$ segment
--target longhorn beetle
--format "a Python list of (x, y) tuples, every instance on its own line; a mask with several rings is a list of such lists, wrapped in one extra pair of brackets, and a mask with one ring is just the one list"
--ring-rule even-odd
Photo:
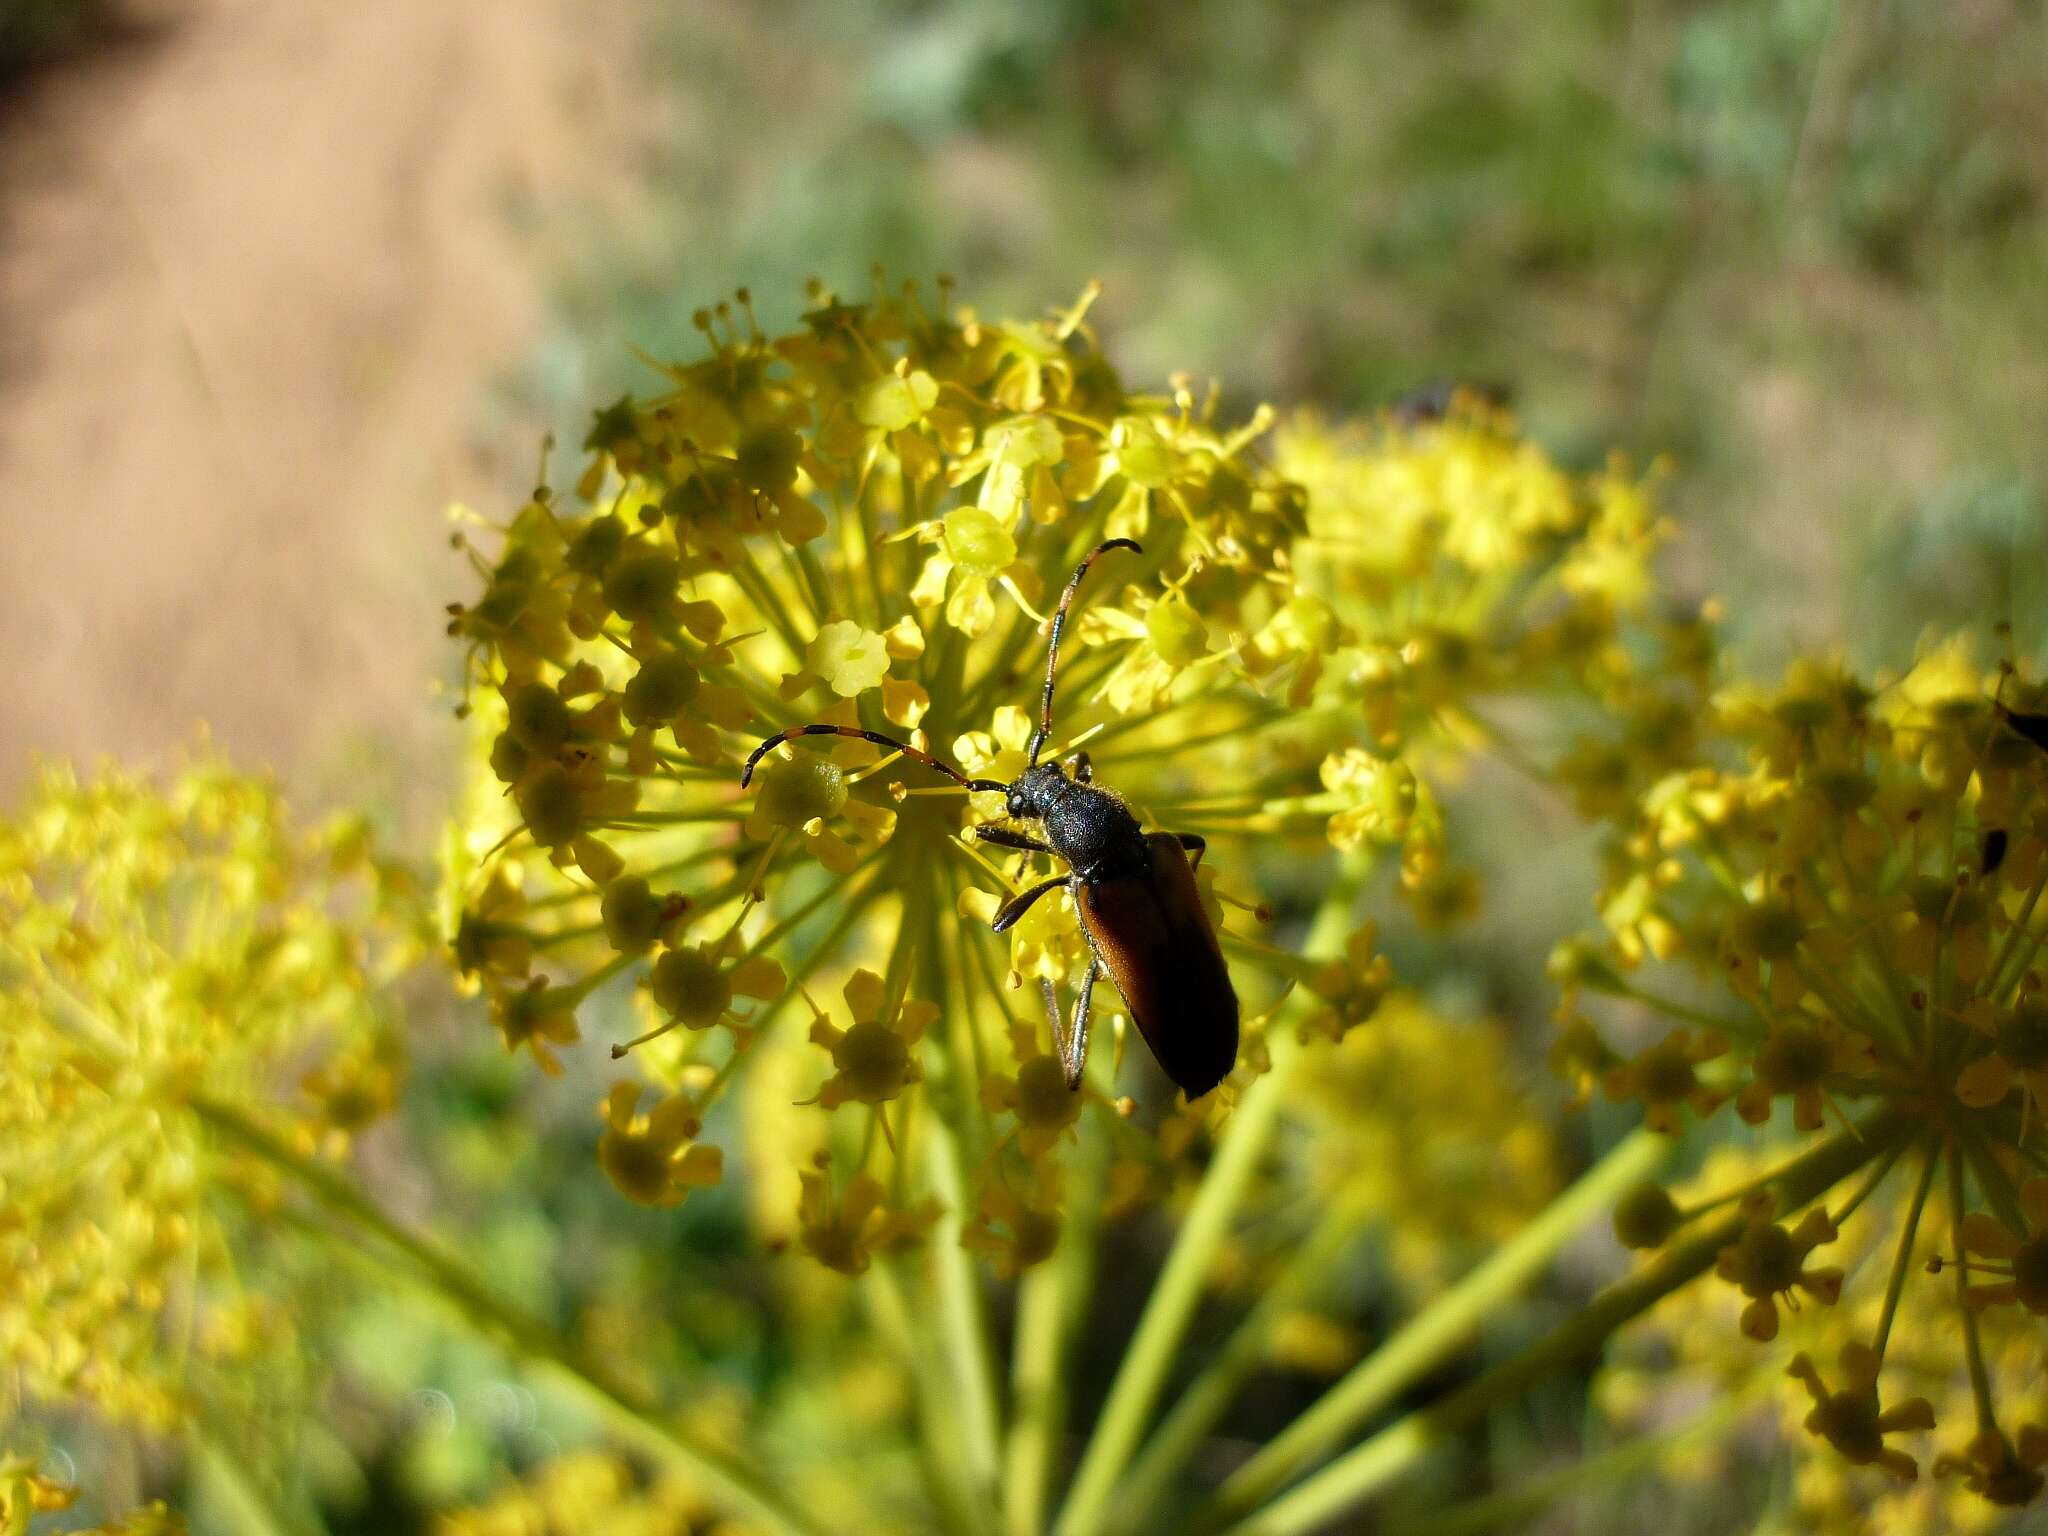
[(1039, 724), (1030, 742), (1027, 770), (1012, 783), (969, 777), (937, 757), (873, 731), (820, 723), (793, 727), (762, 742), (748, 758), (740, 779), (744, 789), (761, 757), (783, 743), (807, 735), (837, 735), (869, 741), (948, 776), (968, 790), (1004, 792), (1008, 817), (1037, 823), (1042, 836), (1002, 826), (976, 826), (972, 833), (985, 844), (1058, 856), (1070, 869), (1010, 898), (992, 920), (995, 933), (1007, 931), (1036, 902), (1058, 888), (1071, 890), (1091, 959), (1080, 985), (1066, 1039), (1056, 1041), (1069, 1089), (1079, 1089), (1086, 1061), (1094, 981), (1107, 970), (1163, 1070), (1191, 1101), (1213, 1089), (1235, 1064), (1240, 1010), (1216, 935), (1200, 900), (1193, 872), (1207, 844), (1199, 834), (1145, 833), (1119, 795), (1093, 783), (1089, 757), (1080, 751), (1063, 763), (1038, 761), (1050, 737), (1059, 646), (1069, 609), (1093, 560), (1112, 549), (1142, 550), (1135, 541), (1119, 537), (1088, 552), (1070, 578), (1052, 621)]

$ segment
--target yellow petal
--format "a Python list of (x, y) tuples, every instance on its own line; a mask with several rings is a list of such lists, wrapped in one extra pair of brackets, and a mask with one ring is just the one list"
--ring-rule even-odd
[(873, 971), (863, 968), (855, 971), (843, 987), (843, 996), (856, 1023), (879, 1019), (886, 1000), (886, 994), (883, 979)]
[(2002, 1057), (1994, 1054), (1979, 1059), (1964, 1067), (1956, 1078), (1955, 1091), (1957, 1098), (1965, 1105), (1972, 1108), (1984, 1108), (2000, 1103), (2009, 1094), (2013, 1078), (2012, 1070)]

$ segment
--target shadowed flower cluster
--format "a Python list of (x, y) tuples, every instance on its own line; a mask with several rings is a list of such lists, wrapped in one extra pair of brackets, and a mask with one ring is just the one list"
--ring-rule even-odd
[(313, 1154), (334, 1152), (392, 1105), (402, 1064), (396, 1036), (374, 993), (407, 952), (405, 927), (384, 922), (411, 903), (404, 873), (373, 858), (361, 826), (346, 822), (309, 835), (290, 828), (275, 789), (202, 753), (160, 787), (110, 770), (86, 780), (49, 768), (14, 821), (0, 824), (0, 1174), (8, 1215), (0, 1225), (0, 1360), (31, 1394), (86, 1399), (106, 1413), (161, 1427), (179, 1420), (190, 1370), (289, 1340), (289, 1316), (238, 1270), (211, 1191), (223, 1185), (264, 1200), (268, 1176), (244, 1155), (231, 1127), (252, 1124)]
[[(1800, 663), (1775, 687), (1735, 686), (1715, 700), (1714, 732), (1741, 756), (1698, 762), (1657, 782), (1616, 826), (1601, 900), (1606, 935), (1561, 948), (1554, 967), (1567, 989), (1561, 1059), (1667, 1129), (1726, 1112), (1802, 1139), (1808, 1161), (1840, 1151), (1842, 1193), (1806, 1209), (1779, 1208), (1761, 1180), (1684, 1203), (1646, 1186), (1616, 1216), (1632, 1247), (1663, 1249), (1733, 1208), (1745, 1216), (1715, 1265), (1743, 1293), (1742, 1332), (1768, 1341), (1804, 1302), (1849, 1310), (1844, 1285), (1882, 1287), (1875, 1313), (1834, 1348), (1800, 1354), (1791, 1367), (1805, 1388), (1807, 1429), (1849, 1459), (1910, 1479), (1918, 1463), (1901, 1442), (1934, 1427), (1948, 1391), (1904, 1397), (1889, 1368), (1903, 1322), (1949, 1318), (1969, 1411), (1940, 1413), (1937, 1465), (1994, 1503), (2026, 1503), (2040, 1490), (2043, 1439), (2020, 1378), (1999, 1374), (1984, 1335), (1989, 1318), (2048, 1309), (2040, 1279), (2048, 1196), (2036, 1075), (2048, 1061), (2048, 1024), (2038, 960), (2048, 928), (2037, 912), (2048, 878), (2048, 768), (2032, 690), (2008, 676), (1985, 676), (1956, 642), (1931, 649), (1905, 678), (1875, 691), (1833, 665)], [(1839, 1233), (1855, 1212), (1889, 1232), (1886, 1261), (1847, 1272)]]

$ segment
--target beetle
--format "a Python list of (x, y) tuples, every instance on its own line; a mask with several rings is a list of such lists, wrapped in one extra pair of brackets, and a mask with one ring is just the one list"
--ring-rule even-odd
[(1119, 795), (1094, 782), (1089, 757), (1080, 751), (1063, 762), (1039, 760), (1051, 735), (1059, 647), (1069, 610), (1092, 562), (1111, 550), (1143, 551), (1134, 540), (1117, 537), (1093, 548), (1075, 568), (1052, 620), (1038, 726), (1030, 741), (1027, 769), (1011, 783), (969, 777), (942, 759), (877, 732), (821, 723), (794, 727), (761, 741), (747, 760), (739, 782), (746, 788), (761, 757), (785, 742), (809, 735), (840, 735), (878, 744), (949, 777), (969, 791), (1001, 791), (1009, 819), (1036, 823), (1040, 835), (1006, 826), (982, 825), (970, 829), (982, 843), (1060, 858), (1069, 870), (1009, 898), (992, 919), (993, 932), (1006, 932), (1037, 902), (1055, 890), (1070, 890), (1090, 954), (1065, 1038), (1055, 1040), (1069, 1090), (1079, 1089), (1085, 1067), (1095, 981), (1107, 971), (1162, 1069), (1190, 1101), (1209, 1093), (1236, 1064), (1240, 1009), (1217, 936), (1200, 899), (1194, 875), (1207, 841), (1195, 833), (1145, 832)]

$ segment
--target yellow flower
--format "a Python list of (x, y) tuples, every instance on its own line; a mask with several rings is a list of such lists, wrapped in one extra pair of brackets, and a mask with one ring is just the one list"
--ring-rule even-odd
[(803, 1173), (799, 1234), (804, 1248), (824, 1266), (851, 1276), (865, 1271), (876, 1253), (891, 1251), (921, 1241), (937, 1220), (941, 1210), (930, 1200), (908, 1210), (890, 1210), (882, 1184), (868, 1174), (855, 1174), (835, 1196), (829, 1164)]
[[(1807, 1364), (1799, 1368), (1814, 1403), (1809, 1427), (1852, 1460), (1906, 1471), (1913, 1458), (1883, 1447), (1883, 1435), (1921, 1423), (1919, 1409), (1878, 1412), (1879, 1375), (1894, 1369), (1887, 1343), (1914, 1316), (1942, 1317), (1961, 1332), (1980, 1440), (1949, 1464), (1988, 1497), (2012, 1495), (2036, 1477), (2000, 1426), (1999, 1377), (1988, 1357), (1989, 1313), (2012, 1303), (2048, 1305), (2029, 1272), (2048, 1196), (2018, 1178), (2044, 1156), (2035, 1079), (2044, 1064), (2038, 905), (2048, 874), (2037, 845), (2048, 810), (2048, 752), (2014, 728), (1995, 696), (2026, 683), (1978, 673), (1960, 641), (1931, 646), (1909, 674), (1886, 689), (1864, 684), (1835, 660), (1801, 660), (1776, 683), (1723, 689), (1695, 743), (1701, 761), (1678, 768), (1616, 814), (1601, 911), (1610, 931), (1560, 951), (1553, 968), (1576, 1006), (1581, 990), (1664, 1030), (1631, 1063), (1608, 1074), (1611, 1092), (1642, 1101), (1648, 1124), (1670, 1128), (1682, 1102), (1701, 1110), (1732, 1091), (1744, 1120), (1815, 1140), (1827, 1134), (1869, 1148), (1853, 1207), (1893, 1224), (1883, 1308), (1864, 1338), (1846, 1338), (1849, 1385), (1831, 1393)], [(1721, 1255), (1720, 1270), (1748, 1296), (1741, 1328), (1754, 1339), (1774, 1337), (1793, 1287), (1833, 1300), (1845, 1271), (1807, 1266), (1808, 1253), (1833, 1230), (1818, 1207), (1791, 1230), (1758, 1219)], [(1960, 1284), (1930, 1284), (1912, 1258), (1942, 1208), (1962, 1247)], [(1684, 1207), (1666, 1239), (1741, 1190)], [(1580, 1022), (1570, 1061), (1594, 1046)], [(1894, 1184), (1910, 1168), (1915, 1192), (1905, 1197)], [(1973, 1187), (1992, 1211), (1964, 1208)]]
[[(0, 823), (0, 1175), (7, 1197), (0, 1235), (0, 1363), (28, 1393), (165, 1428), (179, 1419), (215, 1346), (236, 1334), (223, 1320), (262, 1293), (265, 1277), (251, 1254), (229, 1254), (221, 1231), (221, 1190), (263, 1191), (268, 1178), (224, 1125), (252, 1121), (291, 1144), (336, 1153), (391, 1105), (401, 1064), (380, 988), (410, 961), (414, 920), (406, 881), (380, 864), (353, 823), (305, 834), (288, 824), (276, 791), (201, 749), (160, 785), (110, 769), (83, 781), (64, 769), (45, 769), (16, 818)], [(186, 1351), (167, 1346), (171, 1329), (198, 1341)]]
[(1058, 1056), (1038, 1048), (1038, 1030), (1020, 1023), (1011, 1030), (1011, 1045), (1018, 1066), (1014, 1074), (993, 1074), (983, 1083), (982, 1101), (990, 1110), (1014, 1115), (1014, 1137), (1025, 1158), (1034, 1160), (1043, 1157), (1056, 1143), (1072, 1134), (1087, 1098), (1067, 1088), (1064, 1068)]
[(830, 1053), (835, 1071), (820, 1088), (814, 1101), (828, 1111), (849, 1100), (876, 1106), (895, 1099), (924, 1076), (913, 1051), (939, 1010), (934, 1004), (896, 999), (892, 1006), (881, 977), (865, 969), (855, 971), (842, 992), (854, 1024), (841, 1031), (817, 1012), (808, 1038)]
[[(668, 1090), (689, 1083), (700, 1114), (759, 1068), (740, 1053), (798, 1047), (777, 1021), (796, 988), (821, 975), (924, 1000), (890, 1017), (865, 1005), (813, 1036), (833, 1058), (817, 1102), (877, 1108), (823, 1132), (844, 1188), (803, 1167), (808, 1141), (749, 1187), (800, 1185), (806, 1248), (853, 1268), (885, 1190), (896, 1217), (923, 1210), (950, 1158), (958, 1200), (1005, 1178), (1050, 1203), (1063, 1150), (1092, 1135), (1113, 1139), (1109, 1199), (1161, 1199), (1203, 1164), (1228, 1108), (1171, 1116), (1141, 1137), (1104, 1096), (1067, 1090), (1035, 993), (1049, 983), (1066, 1017), (1093, 957), (1070, 892), (1039, 900), (999, 943), (984, 931), (1004, 901), (1071, 873), (1058, 857), (985, 839), (1029, 834), (976, 779), (1008, 785), (1039, 755), (1121, 796), (1142, 828), (1202, 840), (1196, 884), (1240, 997), (1239, 1089), (1269, 1066), (1272, 1010), (1292, 986), (1313, 982), (1307, 1033), (1338, 1035), (1371, 1016), (1390, 974), (1368, 937), (1338, 978), (1239, 932), (1240, 912), (1313, 903), (1342, 850), (1399, 854), (1404, 895), (1428, 924), (1462, 921), (1478, 898), (1471, 871), (1446, 859), (1446, 786), (1489, 737), (1482, 695), (1567, 692), (1626, 759), (1610, 787), (1647, 783), (1675, 750), (1713, 663), (1703, 625), (1651, 627), (1644, 581), (1662, 530), (1642, 481), (1621, 468), (1573, 476), (1493, 415), (1408, 431), (1334, 435), (1300, 423), (1273, 440), (1269, 409), (1233, 423), (1180, 379), (1159, 395), (1127, 390), (1087, 325), (1090, 295), (1039, 322), (988, 320), (905, 287), (853, 301), (818, 289), (799, 329), (765, 335), (745, 302), (701, 317), (708, 354), (661, 366), (654, 388), (597, 412), (573, 488), (543, 487), (509, 514), (489, 552), (471, 543), (479, 589), (451, 615), (467, 657), (475, 782), (448, 843), (454, 960), (485, 989), (504, 1039), (548, 1066), (577, 1043), (576, 1013), (608, 982), (635, 981), (649, 1076)], [(1093, 989), (1099, 1058), (1132, 1021), (1107, 974)], [(1060, 611), (1057, 708), (1040, 738), (1043, 689)], [(1060, 606), (1083, 555), (1115, 542), (1070, 608)], [(1017, 1038), (1015, 1071), (990, 1070)]]
[(962, 1231), (962, 1245), (994, 1256), (997, 1274), (1007, 1280), (1052, 1256), (1061, 1234), (1060, 1193), (1055, 1180), (1022, 1196), (999, 1178), (985, 1182), (976, 1200), (973, 1221)]
[(636, 1203), (655, 1206), (678, 1205), (691, 1190), (716, 1185), (723, 1176), (723, 1155), (719, 1148), (694, 1142), (702, 1124), (695, 1105), (680, 1093), (663, 1098), (645, 1115), (635, 1113), (641, 1090), (633, 1083), (615, 1082), (602, 1106), (606, 1129), (598, 1144), (599, 1162), (617, 1190)]
[(2014, 1230), (1987, 1213), (1972, 1213), (1963, 1219), (1960, 1236), (1967, 1254), (1976, 1255), (1968, 1264), (1969, 1273), (1996, 1276), (1990, 1283), (1973, 1284), (1964, 1291), (1967, 1304), (1978, 1307), (2019, 1304), (2036, 1316), (2048, 1315), (2048, 1178), (2029, 1179), (2019, 1192), (2020, 1209), (2028, 1224), (2025, 1230)]
[(1878, 1360), (1867, 1346), (1852, 1344), (1844, 1348), (1841, 1363), (1845, 1385), (1840, 1391), (1829, 1391), (1809, 1356), (1803, 1353), (1794, 1356), (1787, 1373), (1803, 1383), (1815, 1403), (1805, 1422), (1806, 1430), (1830, 1443), (1851, 1465), (1878, 1465), (1895, 1477), (1909, 1481), (1918, 1474), (1914, 1457), (1885, 1443), (1886, 1436), (1909, 1431), (1931, 1429), (1936, 1421), (1933, 1408), (1926, 1398), (1913, 1398), (1887, 1409), (1880, 1406), (1877, 1388)]

